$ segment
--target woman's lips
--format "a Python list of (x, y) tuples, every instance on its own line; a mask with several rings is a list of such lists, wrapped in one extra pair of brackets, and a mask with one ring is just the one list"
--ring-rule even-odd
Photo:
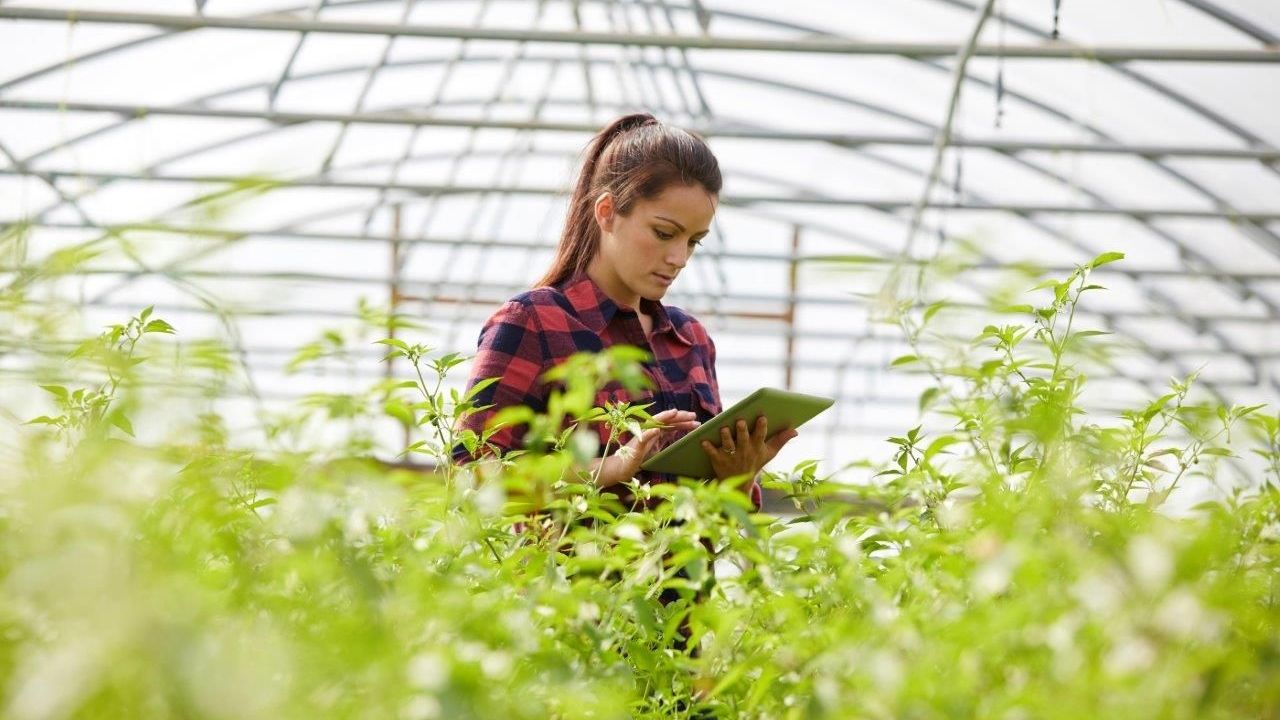
[(673, 281), (674, 278), (667, 277), (657, 273), (653, 273), (653, 276), (658, 279), (659, 282), (664, 285), (670, 285)]

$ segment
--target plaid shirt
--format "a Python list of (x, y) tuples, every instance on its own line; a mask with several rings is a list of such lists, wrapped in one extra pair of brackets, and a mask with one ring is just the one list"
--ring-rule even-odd
[[(635, 309), (618, 305), (585, 273), (580, 273), (552, 287), (543, 287), (524, 292), (503, 304), (482, 327), (467, 390), (484, 378), (502, 377), (476, 395), (475, 404), (495, 406), (469, 415), (462, 427), (480, 434), (486, 421), (503, 406), (522, 404), (545, 413), (550, 387), (539, 379), (541, 374), (578, 351), (598, 351), (621, 342), (649, 350), (654, 358), (644, 366), (654, 386), (634, 395), (613, 380), (597, 392), (595, 406), (603, 406), (607, 402), (655, 403), (647, 410), (651, 415), (672, 408), (695, 412), (699, 421), (706, 422), (722, 410), (715, 369), (715, 346), (704, 327), (695, 318), (677, 307), (642, 298), (639, 307), (654, 319), (652, 333), (647, 340)], [(492, 435), (490, 442), (506, 451), (521, 447), (526, 426), (505, 427)], [(640, 470), (635, 477), (642, 483), (672, 482), (675, 475)], [(761, 508), (761, 487), (753, 478), (748, 492), (757, 509)], [(610, 433), (606, 423), (594, 423), (602, 450)], [(621, 485), (605, 489), (619, 495), (625, 504), (631, 501), (629, 489)], [(452, 452), (455, 463), (472, 459), (460, 443)], [(609, 447), (610, 455), (633, 437), (625, 433)], [(658, 450), (678, 438), (659, 440)]]

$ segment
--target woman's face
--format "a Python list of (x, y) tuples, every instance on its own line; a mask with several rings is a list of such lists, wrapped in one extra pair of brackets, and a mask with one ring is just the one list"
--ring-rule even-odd
[(655, 198), (636, 202), (627, 216), (615, 213), (611, 193), (603, 193), (595, 203), (595, 217), (602, 231), (600, 252), (592, 262), (606, 283), (605, 290), (621, 295), (627, 304), (638, 303), (638, 297), (660, 300), (686, 265), (696, 246), (708, 232), (716, 207), (717, 198), (706, 191), (700, 184), (686, 185), (677, 183), (669, 186)]

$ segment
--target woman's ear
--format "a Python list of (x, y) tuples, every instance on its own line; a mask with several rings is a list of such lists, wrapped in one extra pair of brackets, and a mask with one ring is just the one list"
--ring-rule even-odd
[(608, 191), (604, 191), (595, 201), (593, 210), (595, 219), (603, 233), (612, 232), (614, 213), (613, 195)]

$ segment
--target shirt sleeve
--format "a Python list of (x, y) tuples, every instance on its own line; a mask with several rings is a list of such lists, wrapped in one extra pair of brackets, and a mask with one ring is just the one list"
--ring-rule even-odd
[[(527, 405), (536, 412), (545, 411), (546, 389), (540, 378), (546, 363), (536, 309), (525, 303), (512, 300), (506, 303), (487, 320), (479, 335), (478, 346), (467, 385), (468, 392), (481, 380), (496, 377), (500, 379), (482, 389), (473, 400), (475, 406), (492, 405), (488, 408), (471, 413), (459, 423), (458, 431), (470, 430), (478, 436), (482, 434), (489, 419), (503, 408), (514, 405)], [(521, 447), (527, 426), (505, 426), (490, 436), (489, 441), (504, 453)], [(478, 448), (475, 455), (470, 454), (460, 441), (452, 448), (451, 457), (456, 464), (477, 459), (487, 451), (483, 445)]]
[[(716, 371), (716, 346), (709, 333), (703, 327), (702, 334), (706, 339), (708, 362), (708, 374), (709, 382), (715, 401), (714, 414), (719, 414), (723, 409), (723, 404), (721, 400)], [(748, 491), (749, 496), (757, 512), (761, 510), (763, 506), (762, 487), (757, 476), (752, 478)]]

